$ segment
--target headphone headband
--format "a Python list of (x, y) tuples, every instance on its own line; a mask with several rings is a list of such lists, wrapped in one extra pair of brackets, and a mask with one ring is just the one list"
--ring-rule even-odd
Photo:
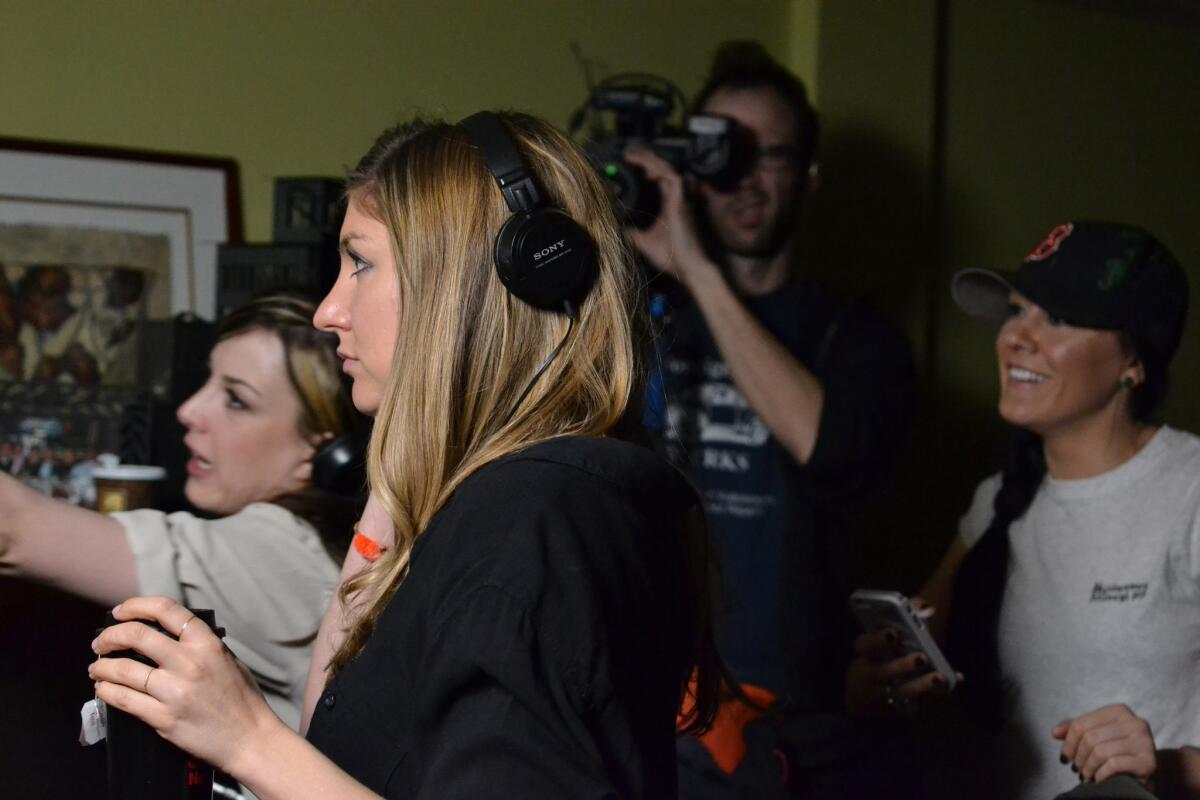
[(593, 243), (589, 234), (563, 210), (544, 207), (532, 172), (521, 155), (503, 120), (495, 113), (483, 111), (462, 120), (459, 124), (479, 151), (513, 215), (501, 227), (494, 244), (494, 260), (499, 277), (510, 293), (534, 307), (549, 310), (567, 310), (587, 292), (593, 279), (594, 267)]
[(499, 118), (494, 113), (482, 111), (474, 114), (459, 123), (479, 150), (502, 192), (509, 209), (514, 213), (531, 210), (542, 203), (530, 171), (514, 145), (508, 132)]

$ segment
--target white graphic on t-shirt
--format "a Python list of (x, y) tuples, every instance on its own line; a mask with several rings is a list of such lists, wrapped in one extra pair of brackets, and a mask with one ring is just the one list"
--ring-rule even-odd
[[(699, 443), (711, 443), (732, 444), (747, 447), (759, 447), (765, 444), (769, 437), (769, 431), (749, 406), (740, 391), (732, 384), (720, 382), (705, 382), (698, 386), (699, 409), (696, 424)], [(681, 430), (685, 410), (677, 404), (671, 404), (668, 408), (668, 424), (670, 430)]]
[(1105, 584), (1095, 581), (1090, 598), (1091, 602), (1115, 601), (1124, 602), (1131, 600), (1139, 600), (1144, 598), (1148, 591), (1148, 583)]
[(702, 450), (702, 465), (705, 469), (737, 473), (744, 472), (749, 469), (749, 457), (744, 453), (705, 446)]
[[(671, 438), (683, 445), (691, 463), (709, 473), (744, 474), (753, 469), (753, 451), (758, 451), (766, 445), (770, 437), (769, 431), (751, 408), (740, 391), (731, 381), (728, 367), (723, 362), (706, 359), (696, 367), (678, 359), (669, 359), (666, 364), (668, 371), (675, 375), (683, 376), (690, 373), (702, 379), (677, 396), (667, 398), (666, 429)], [(717, 501), (709, 513), (727, 513), (737, 516), (759, 516), (773, 501), (769, 495), (747, 494)], [(710, 505), (715, 500), (709, 496)]]
[(717, 490), (710, 490), (705, 493), (706, 508), (711, 515), (718, 516), (729, 516), (752, 519), (761, 517), (770, 511), (776, 504), (776, 499), (769, 495)]

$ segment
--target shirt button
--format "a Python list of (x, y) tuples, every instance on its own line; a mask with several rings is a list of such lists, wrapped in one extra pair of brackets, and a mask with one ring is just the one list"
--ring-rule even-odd
[(324, 698), (323, 702), (326, 708), (332, 709), (336, 703), (336, 698), (335, 694), (331, 693), (327, 693)]

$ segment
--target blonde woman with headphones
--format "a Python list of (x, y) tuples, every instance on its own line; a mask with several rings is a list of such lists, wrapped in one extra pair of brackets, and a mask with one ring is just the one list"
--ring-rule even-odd
[[(147, 721), (169, 740), (228, 771), (260, 797), (669, 797), (675, 794), (674, 742), (677, 710), (692, 685), (690, 728), (704, 727), (715, 710), (719, 668), (709, 623), (704, 540), (686, 521), (698, 502), (686, 480), (649, 451), (618, 437), (624, 418), (639, 411), (641, 310), (637, 273), (604, 188), (578, 146), (548, 124), (523, 115), (484, 113), (456, 125), (417, 122), (383, 134), (350, 177), (339, 280), (316, 313), (317, 326), (336, 333), (357, 408), (376, 417), (368, 464), (371, 488), (393, 524), (394, 545), (342, 589), (342, 601), (356, 610), (353, 624), (335, 656), (305, 742), (275, 718), (208, 628), (170, 600), (138, 597), (114, 611), (126, 623), (107, 630), (93, 646), (100, 656), (134, 646), (159, 666), (103, 656), (90, 668), (100, 698)], [(177, 643), (133, 620), (156, 620), (173, 634), (188, 626)]]

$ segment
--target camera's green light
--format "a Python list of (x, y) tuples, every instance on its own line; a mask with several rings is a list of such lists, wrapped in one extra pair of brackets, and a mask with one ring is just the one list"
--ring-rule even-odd
[(617, 167), (611, 164), (604, 167), (604, 173), (606, 177), (612, 178), (617, 176), (619, 171)]

